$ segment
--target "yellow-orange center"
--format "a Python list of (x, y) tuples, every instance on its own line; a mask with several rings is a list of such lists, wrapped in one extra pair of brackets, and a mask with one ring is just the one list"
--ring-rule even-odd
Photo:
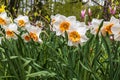
[(8, 30), (7, 29), (6, 34), (8, 37), (13, 37), (14, 36), (14, 32), (10, 30)]
[(70, 23), (65, 21), (66, 22), (61, 22), (60, 26), (60, 30), (63, 32), (67, 30), (69, 30), (70, 26)]
[(0, 16), (0, 25), (6, 25), (6, 21), (2, 18)]
[(77, 31), (73, 31), (69, 33), (69, 38), (72, 42), (76, 42), (80, 41), (81, 36), (80, 35)]
[(30, 36), (29, 35), (25, 35), (24, 38), (26, 41), (30, 41)]
[(34, 41), (38, 41), (38, 37), (36, 33), (30, 32), (30, 36)]
[(25, 21), (24, 20), (20, 20), (19, 19), (18, 24), (20, 27), (24, 27), (25, 25)]
[(105, 31), (109, 33), (110, 34), (112, 34), (111, 27), (115, 24), (111, 23), (105, 26)]

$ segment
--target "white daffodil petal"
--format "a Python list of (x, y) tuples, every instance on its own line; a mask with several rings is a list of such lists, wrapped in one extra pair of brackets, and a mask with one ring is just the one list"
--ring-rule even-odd
[(113, 25), (113, 28), (112, 26), (111, 30), (113, 34), (117, 34), (120, 33), (120, 24), (115, 24), (117, 25)]
[(13, 31), (17, 31), (17, 25), (13, 23), (11, 23), (8, 27), (9, 29)]
[(119, 23), (119, 19), (116, 19), (113, 15), (110, 20), (110, 22), (114, 23), (116, 23), (114, 24)]

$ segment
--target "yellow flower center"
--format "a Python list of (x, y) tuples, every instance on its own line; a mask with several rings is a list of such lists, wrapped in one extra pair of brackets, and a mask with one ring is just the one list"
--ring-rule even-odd
[(110, 34), (112, 34), (111, 27), (115, 24), (111, 23), (105, 26), (105, 31), (109, 33)]
[(77, 31), (72, 31), (71, 33), (70, 31), (69, 38), (72, 42), (76, 42), (80, 41), (81, 36), (80, 35)]
[(18, 23), (19, 26), (24, 27), (25, 25), (25, 21), (23, 20), (19, 20)]
[(26, 41), (30, 41), (30, 36), (29, 35), (25, 35), (24, 38)]
[(6, 34), (8, 37), (13, 37), (14, 36), (14, 32), (10, 30), (8, 30), (7, 29)]
[(6, 25), (6, 21), (2, 18), (0, 16), (0, 25)]
[(30, 36), (34, 41), (38, 41), (38, 37), (36, 33), (30, 32)]
[(68, 22), (62, 22), (60, 25), (60, 30), (63, 32), (69, 29), (70, 27), (70, 23)]

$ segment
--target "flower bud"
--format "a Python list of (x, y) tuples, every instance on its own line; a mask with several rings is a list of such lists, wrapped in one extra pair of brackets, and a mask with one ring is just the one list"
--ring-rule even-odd
[(81, 13), (81, 17), (84, 18), (85, 16), (86, 10), (82, 10)]

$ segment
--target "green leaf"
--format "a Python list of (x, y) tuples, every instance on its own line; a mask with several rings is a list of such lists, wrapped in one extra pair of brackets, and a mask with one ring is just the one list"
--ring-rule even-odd
[(79, 61), (82, 67), (86, 70), (90, 72), (92, 72), (91, 69), (87, 68), (81, 61)]
[(38, 72), (32, 73), (27, 75), (27, 77), (38, 77), (36, 76), (43, 77), (54, 77), (56, 74), (53, 72), (44, 71), (40, 71)]
[[(18, 58), (18, 56), (10, 56), (10, 59), (14, 59)], [(6, 59), (1, 60), (4, 61), (8, 61), (8, 59), (4, 58)]]

